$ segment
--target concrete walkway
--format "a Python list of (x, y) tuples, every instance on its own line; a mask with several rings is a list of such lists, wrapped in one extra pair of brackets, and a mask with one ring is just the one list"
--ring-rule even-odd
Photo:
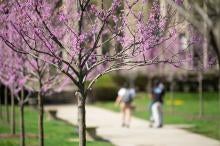
[[(219, 141), (196, 134), (188, 132), (184, 130), (176, 128), (175, 126), (169, 125), (159, 129), (149, 128), (148, 126), (148, 122), (137, 118), (132, 118), (131, 128), (121, 128), (121, 115), (118, 113), (116, 113), (106, 110), (91, 106), (87, 106), (86, 111), (87, 125), (92, 126), (98, 126), (97, 134), (103, 138), (110, 141), (116, 146), (220, 146), (220, 142)], [(57, 109), (57, 116), (62, 119), (69, 122), (74, 124), (77, 123), (77, 110), (76, 106), (72, 105), (65, 105), (63, 106), (46, 106), (46, 110), (53, 109)]]

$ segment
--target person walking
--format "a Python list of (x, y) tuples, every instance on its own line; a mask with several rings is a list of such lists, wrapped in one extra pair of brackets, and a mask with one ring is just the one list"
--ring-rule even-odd
[(152, 90), (151, 97), (152, 102), (150, 106), (152, 115), (150, 120), (151, 120), (153, 128), (154, 127), (159, 128), (163, 126), (163, 100), (165, 93), (165, 89), (163, 83), (159, 81), (156, 81)]
[(130, 88), (130, 89), (126, 87), (122, 87), (118, 92), (118, 95), (115, 102), (116, 105), (120, 105), (122, 116), (122, 127), (126, 127), (129, 128), (130, 126), (131, 118), (131, 114), (133, 107), (134, 109), (134, 104), (133, 106), (132, 102), (135, 96), (136, 95), (135, 90), (134, 88)]

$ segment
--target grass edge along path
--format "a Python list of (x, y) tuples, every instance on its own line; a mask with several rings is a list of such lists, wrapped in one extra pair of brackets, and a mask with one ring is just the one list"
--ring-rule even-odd
[[(76, 132), (76, 128), (71, 125), (59, 120), (50, 120), (46, 117), (44, 122), (45, 126), (45, 146), (63, 146), (78, 145), (78, 136)], [(27, 106), (25, 108), (25, 124), (26, 128), (25, 129), (27, 134), (26, 137), (26, 145), (29, 146), (39, 146), (37, 136), (38, 131), (37, 124), (38, 126), (37, 120), (38, 122), (37, 115), (37, 111), (34, 109)], [(16, 122), (17, 120), (16, 131), (17, 135), (15, 136), (11, 136), (6, 134), (10, 134), (10, 126), (4, 120), (0, 119), (0, 146), (18, 146), (20, 142), (19, 135), (19, 118), (18, 107), (16, 107)], [(89, 141), (87, 142), (87, 146), (114, 146), (109, 142), (101, 140), (96, 140), (94, 141)]]
[[(218, 94), (216, 93), (204, 93), (204, 105), (205, 109), (204, 112), (204, 116), (203, 118), (199, 118), (198, 113), (199, 105), (198, 98), (198, 94), (196, 93), (180, 93), (176, 92), (178, 93), (174, 93), (174, 106), (171, 105), (172, 101), (171, 100), (170, 93), (167, 93), (165, 98), (164, 109), (164, 119), (165, 125), (168, 124), (185, 124), (190, 125), (193, 127), (185, 129), (192, 132), (204, 135), (215, 139), (220, 140), (220, 112), (218, 102)], [(147, 97), (147, 93), (138, 93), (134, 101), (134, 103), (136, 107), (135, 111), (133, 113), (134, 116), (145, 120), (149, 120), (149, 112), (148, 108), (149, 102), (149, 98)], [(119, 112), (119, 107), (115, 106), (113, 101), (109, 101), (111, 102), (98, 102), (94, 104), (94, 105), (98, 107), (107, 109), (115, 112)], [(173, 107), (174, 109), (171, 108)]]

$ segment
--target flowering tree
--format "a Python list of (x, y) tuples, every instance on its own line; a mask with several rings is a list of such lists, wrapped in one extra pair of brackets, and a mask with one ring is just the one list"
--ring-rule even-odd
[[(20, 125), (21, 123), (21, 141), (23, 144), (24, 134), (24, 105), (26, 101), (27, 103), (27, 98), (25, 101), (23, 94), (22, 94), (21, 98), (18, 94), (23, 88), (25, 82), (27, 78), (28, 77), (24, 75), (24, 68), (22, 68), (24, 64), (23, 59), (19, 56), (17, 55), (22, 55), (15, 52), (14, 52), (6, 47), (7, 48), (0, 48), (1, 52), (5, 52), (1, 54), (1, 59), (5, 60), (1, 62), (0, 79), (1, 81), (4, 85), (9, 87), (11, 96), (11, 126), (12, 134), (15, 134), (15, 103), (15, 97), (16, 97), (18, 101), (20, 106), (21, 120)], [(8, 100), (7, 97), (6, 100)]]
[[(13, 52), (9, 50), (7, 51), (3, 51), (3, 48), (1, 48), (1, 52), (5, 52), (1, 54), (1, 60), (2, 58), (1, 65), (1, 69), (0, 74), (1, 72), (0, 76), (1, 75), (0, 77), (1, 81), (5, 86), (9, 87), (10, 91), (11, 99), (10, 98), (11, 102), (11, 119), (10, 117), (11, 133), (14, 134), (15, 134), (15, 115), (14, 98), (14, 86), (13, 88), (15, 76), (13, 70), (10, 70), (10, 69), (7, 65), (10, 61), (14, 61), (8, 58), (9, 57), (15, 57), (9, 52)], [(5, 100), (8, 100), (8, 98), (6, 94)], [(10, 63), (14, 64), (12, 62)]]
[[(25, 135), (24, 126), (24, 105), (28, 100), (29, 94), (26, 96), (24, 96), (24, 90), (28, 91), (29, 93), (33, 91), (38, 93), (39, 115), (39, 135), (40, 143), (43, 143), (44, 132), (43, 123), (43, 99), (50, 89), (62, 81), (62, 77), (58, 76), (56, 70), (53, 70), (53, 73), (51, 73), (51, 67), (47, 66), (50, 65), (42, 61), (37, 58), (33, 59), (34, 58), (29, 58), (26, 54), (20, 53), (15, 52), (7, 47), (3, 47), (2, 49), (1, 47), (2, 56), (1, 56), (4, 61), (1, 62), (1, 66), (0, 77), (1, 81), (6, 85), (9, 86), (12, 92), (14, 92), (10, 94), (15, 96), (18, 101), (20, 107), (21, 119), (20, 125), (21, 129), (21, 145), (24, 146), (25, 144), (25, 138), (24, 133)], [(12, 122), (15, 119), (13, 118)], [(14, 128), (14, 124), (12, 124), (13, 126)]]
[[(21, 145), (23, 146), (25, 145), (24, 140), (25, 140), (24, 131), (24, 105), (26, 101), (27, 103), (27, 98), (25, 99), (23, 92), (23, 90), (24, 84), (27, 78), (24, 73), (25, 71), (24, 64), (25, 64), (23, 59), (21, 56), (21, 54), (16, 54), (18, 53), (14, 52), (6, 47), (0, 49), (3, 53), (1, 54), (1, 58), (5, 60), (3, 61), (1, 61), (1, 65), (0, 76), (1, 81), (11, 89), (11, 100), (13, 104), (12, 103), (11, 118), (11, 122), (12, 132), (14, 135), (15, 131), (15, 116), (14, 101), (14, 97), (17, 97), (18, 103), (19, 101), (21, 120), (20, 119), (21, 135)], [(20, 97), (18, 93), (22, 90), (21, 96)]]
[[(4, 85), (4, 97), (5, 111), (5, 118), (7, 119), (5, 119), (9, 124), (9, 111), (8, 102), (7, 87), (5, 83), (4, 84), (4, 80), (3, 82), (1, 78), (0, 77), (1, 83), (2, 84)], [(2, 72), (4, 68), (4, 64), (3, 64), (5, 57), (3, 53), (1, 53), (0, 56), (0, 61), (1, 59), (0, 63), (1, 69), (0, 68), (1, 72)], [(4, 46), (5, 48), (4, 44), (1, 44), (1, 48), (0, 48), (1, 50)]]
[[(76, 96), (78, 100), (78, 104), (79, 140), (79, 146), (86, 146), (85, 127), (85, 101), (89, 91), (96, 80), (105, 74), (118, 70), (127, 70), (132, 69), (138, 66), (142, 66), (161, 63), (173, 63), (178, 62), (174, 54), (161, 57), (167, 50), (158, 47), (169, 39), (174, 34), (169, 30), (173, 27), (167, 27), (168, 20), (173, 14), (173, 13), (163, 17), (160, 13), (159, 1), (154, 1), (150, 10), (146, 11), (143, 7), (148, 4), (146, 1), (135, 0), (134, 2), (127, 1), (113, 0), (109, 7), (105, 7), (102, 0), (101, 5), (95, 4), (89, 0), (68, 0), (64, 2), (58, 1), (51, 3), (40, 0), (12, 0), (3, 2), (0, 6), (1, 15), (0, 16), (1, 29), (0, 38), (7, 46), (18, 53), (22, 53), (34, 58), (59, 69), (63, 73), (70, 78), (77, 88)], [(101, 49), (107, 43), (115, 43), (117, 47), (108, 48), (106, 52)], [(14, 34), (21, 39), (22, 44), (17, 44), (13, 38), (8, 36)], [(102, 39), (107, 33), (109, 37), (106, 39)], [(154, 55), (148, 55), (154, 50)], [(39, 85), (43, 86), (42, 81)]]
[(60, 87), (62, 85), (61, 83), (63, 80), (62, 76), (60, 76), (60, 73), (48, 64), (40, 59), (39, 56), (40, 58), (41, 54), (35, 54), (39, 57), (33, 58), (27, 58), (26, 63), (25, 69), (28, 70), (29, 80), (27, 80), (27, 82), (25, 86), (26, 89), (37, 92), (38, 94), (38, 98), (39, 122), (39, 142), (41, 146), (44, 145), (44, 126), (43, 122), (44, 116), (44, 105), (43, 101), (45, 96), (49, 94), (47, 93), (53, 88), (58, 86), (59, 83)]
[[(13, 56), (9, 57), (10, 55), (11, 54), (7, 54), (7, 57), (10, 58), (9, 61), (5, 61), (6, 65), (5, 66), (9, 72), (7, 73), (10, 77), (12, 81), (11, 86), (13, 93), (12, 93), (16, 98), (18, 102), (18, 104), (20, 108), (20, 140), (21, 138), (20, 143), (21, 146), (25, 146), (25, 133), (24, 114), (24, 107), (25, 103), (27, 103), (29, 95), (30, 95), (30, 90), (29, 93), (26, 97), (24, 94), (25, 87), (24, 87), (26, 82), (28, 79), (30, 74), (28, 74), (26, 66), (26, 56), (22, 55), (24, 54), (19, 54), (15, 52), (14, 52), (6, 47), (2, 51), (6, 52), (6, 49), (8, 49)], [(5, 75), (4, 73), (3, 76)]]
[[(2, 103), (2, 99), (0, 95), (0, 118), (4, 117), (3, 116)], [(1, 83), (0, 86), (1, 88)]]

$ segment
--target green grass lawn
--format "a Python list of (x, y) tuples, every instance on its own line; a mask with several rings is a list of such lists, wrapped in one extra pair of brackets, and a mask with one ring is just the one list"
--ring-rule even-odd
[[(204, 93), (204, 115), (201, 119), (198, 115), (199, 115), (199, 98), (197, 93), (174, 93), (174, 102), (172, 102), (171, 98), (170, 93), (167, 93), (165, 98), (164, 111), (164, 120), (165, 124), (188, 124), (193, 125), (193, 128), (189, 129), (191, 131), (205, 135), (216, 139), (220, 140), (220, 109), (218, 101), (218, 94), (216, 93)], [(133, 114), (137, 117), (148, 120), (149, 118), (149, 113), (148, 108), (149, 100), (146, 93), (139, 93), (135, 99), (134, 102), (135, 106), (136, 104), (136, 108)], [(114, 106), (114, 102), (98, 102), (94, 105), (112, 110), (117, 112), (119, 111), (119, 107)]]
[[(70, 125), (60, 121), (52, 120), (45, 119), (44, 124), (45, 122), (45, 146), (63, 146), (78, 145), (77, 138), (78, 137), (76, 132), (74, 132), (74, 127)], [(29, 136), (31, 134), (35, 136), (33, 137), (27, 137), (26, 140), (26, 145), (29, 146), (39, 146), (37, 136), (38, 132), (37, 123), (38, 125), (37, 111), (31, 108), (25, 108), (25, 118), (26, 132)], [(19, 139), (18, 137), (16, 138), (0, 138), (0, 146), (18, 146), (19, 144)], [(0, 135), (10, 133), (10, 127), (5, 121), (1, 119), (0, 122)], [(97, 141), (88, 141), (87, 145), (90, 146), (111, 146), (113, 145), (109, 143), (101, 140)], [(16, 131), (18, 134), (19, 130), (19, 127), (17, 126)], [(19, 116), (16, 116), (17, 120), (18, 122), (19, 121)], [(15, 115), (19, 115), (18, 111)], [(18, 123), (17, 121), (17, 125), (18, 125)]]

